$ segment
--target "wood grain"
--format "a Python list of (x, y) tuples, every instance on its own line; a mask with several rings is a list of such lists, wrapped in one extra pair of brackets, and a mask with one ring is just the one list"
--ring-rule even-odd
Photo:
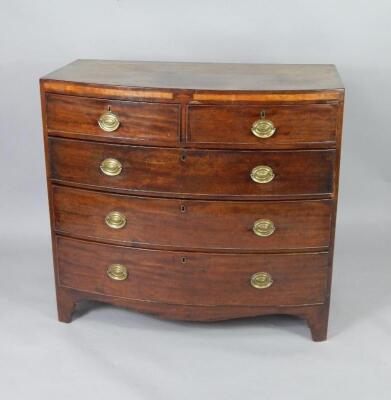
[[(104, 100), (61, 95), (47, 94), (47, 126), (49, 131), (80, 133), (85, 137), (96, 137), (109, 139), (114, 138), (126, 139), (128, 143), (150, 144), (176, 144), (179, 139), (179, 105), (142, 102)], [(113, 132), (106, 132), (99, 127), (98, 120), (101, 114), (108, 110), (109, 106), (112, 112), (117, 115), (120, 121), (120, 127)]]
[[(134, 246), (152, 246), (188, 249), (214, 249), (234, 251), (261, 251), (321, 248), (325, 249), (329, 245), (332, 203), (330, 200), (314, 201), (256, 202), (204, 201), (148, 198), (91, 192), (84, 190), (55, 186), (53, 190), (53, 199), (55, 218), (55, 231), (100, 241), (111, 241)], [(274, 222), (276, 229), (275, 233), (268, 237), (258, 237), (252, 230), (254, 222), (259, 219), (268, 219)], [(119, 211), (127, 217), (127, 225), (121, 229), (112, 229), (105, 224), (105, 216), (113, 211)]]
[(279, 314), (295, 316), (306, 320), (311, 332), (314, 341), (323, 341), (327, 339), (328, 316), (329, 304), (307, 304), (299, 306), (235, 306), (231, 305), (225, 306), (200, 306), (177, 304), (171, 304), (158, 302), (139, 300), (135, 300), (114, 296), (110, 296), (101, 294), (63, 287), (58, 287), (57, 290), (59, 304), (62, 310), (61, 319), (62, 322), (71, 322), (75, 304), (87, 300), (93, 300), (107, 303), (154, 315), (161, 318), (175, 320), (209, 322), (239, 318), (252, 317), (275, 314)]
[(193, 93), (192, 98), (195, 102), (207, 102), (211, 103), (218, 102), (224, 102), (228, 103), (233, 102), (260, 102), (264, 103), (293, 102), (311, 102), (315, 103), (322, 102), (329, 102), (341, 100), (343, 97), (343, 91), (339, 90), (334, 91), (327, 91), (307, 93), (297, 92), (289, 93), (291, 92), (283, 92), (281, 93), (277, 92), (239, 93), (199, 92)]
[[(41, 79), (41, 101), (59, 321), (70, 322), (77, 303), (86, 300), (101, 301), (170, 319), (209, 321), (273, 314), (297, 315), (307, 321), (315, 341), (326, 340), (332, 274), (344, 97), (343, 86), (334, 65), (260, 65), (136, 62), (79, 60)], [(277, 127), (277, 133), (265, 142), (250, 135), (249, 128), (260, 110), (265, 110)], [(97, 118), (109, 106), (120, 116), (121, 126), (115, 133), (104, 133), (97, 126)], [(268, 238), (256, 238), (251, 229), (255, 216), (262, 218), (271, 215), (277, 227), (275, 234)], [(109, 282), (104, 271), (113, 258), (125, 263), (131, 272), (126, 282)], [(259, 292), (249, 285), (249, 275), (262, 269), (272, 273), (275, 280), (271, 288)], [(114, 232), (104, 225), (103, 218), (114, 206), (126, 214), (128, 221), (124, 229)], [(276, 177), (270, 184), (260, 185), (251, 181), (249, 174), (254, 165), (272, 166)], [(109, 157), (119, 158), (123, 166), (121, 175), (112, 178), (103, 175), (99, 168), (100, 161)]]
[[(265, 305), (293, 305), (322, 303), (325, 299), (325, 279), (327, 274), (328, 260), (326, 253), (318, 253), (279, 255), (225, 255), (216, 254), (167, 252), (126, 248), (100, 244), (95, 244), (67, 238), (58, 237), (59, 279), (61, 286), (79, 289), (84, 291), (136, 300), (144, 300), (175, 304), (212, 306), (219, 305), (240, 305), (244, 306)], [(255, 289), (250, 284), (250, 279), (253, 274), (260, 271), (268, 272), (273, 278), (273, 285), (266, 289)], [(115, 263), (123, 264), (128, 270), (128, 279), (124, 281), (114, 281), (107, 276), (106, 271), (109, 265)]]
[[(329, 104), (318, 104), (302, 106), (278, 106), (248, 105), (244, 106), (236, 105), (189, 105), (188, 118), (187, 141), (194, 143), (203, 143), (211, 146), (217, 143), (234, 144), (238, 147), (242, 145), (250, 145), (254, 148), (272, 148), (276, 146), (289, 148), (289, 146), (299, 147), (309, 143), (313, 145), (327, 143), (328, 147), (335, 147), (336, 140), (337, 106)], [(272, 121), (276, 129), (276, 133), (271, 137), (264, 139), (256, 137), (251, 131), (252, 124), (260, 118), (260, 111), (265, 111), (265, 118)]]
[[(120, 191), (126, 193), (181, 197), (212, 197), (248, 199), (264, 199), (326, 197), (331, 195), (333, 188), (333, 171), (335, 160), (335, 150), (283, 151), (192, 150), (116, 145), (55, 138), (49, 138), (49, 148), (52, 179), (68, 183)], [(259, 165), (268, 165), (273, 169), (275, 176), (274, 180), (266, 185), (253, 182), (250, 176), (252, 169)], [(120, 161), (123, 167), (122, 174), (109, 178), (100, 171), (99, 165), (105, 158), (114, 158)]]
[(76, 61), (44, 77), (45, 80), (95, 84), (110, 86), (122, 86), (132, 88), (142, 88), (147, 90), (151, 88), (162, 89), (173, 89), (239, 91), (316, 91), (338, 89), (343, 87), (342, 83), (334, 65), (318, 64), (307, 65), (291, 64), (249, 64), (215, 63), (158, 62), (128, 61), (91, 60), (76, 60)]

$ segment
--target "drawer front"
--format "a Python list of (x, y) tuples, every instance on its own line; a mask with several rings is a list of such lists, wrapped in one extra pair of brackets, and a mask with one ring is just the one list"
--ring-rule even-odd
[[(325, 299), (328, 265), (327, 253), (317, 253), (274, 255), (270, 254), (261, 256), (244, 254), (222, 254), (190, 253), (124, 248), (124, 247), (93, 243), (57, 236), (59, 281), (60, 285), (84, 291), (125, 298), (177, 304), (202, 305), (292, 305), (322, 303)], [(251, 283), (251, 277), (258, 272), (266, 273), (268, 280), (263, 285), (272, 284), (266, 288), (255, 288)], [(112, 277), (125, 280), (116, 280), (108, 276), (107, 271), (112, 264), (124, 266), (110, 273)], [(253, 277), (253, 285), (258, 283)]]
[[(164, 199), (127, 196), (123, 195), (94, 192), (86, 190), (53, 186), (53, 200), (55, 219), (55, 230), (60, 233), (73, 235), (78, 237), (136, 246), (151, 246), (196, 249), (216, 249), (242, 252), (253, 251), (292, 249), (325, 249), (329, 246), (332, 200), (265, 202), (219, 201)], [(253, 225), (259, 220), (273, 221), (269, 223)]]
[[(122, 139), (132, 143), (147, 144), (177, 144), (179, 137), (179, 120), (180, 110), (179, 105), (170, 104), (107, 100), (48, 94), (47, 99), (47, 128), (52, 131), (76, 133), (88, 138), (99, 138)], [(118, 128), (111, 132), (106, 131), (101, 128), (98, 122), (102, 114), (108, 111), (109, 106), (111, 111), (118, 118), (119, 124)], [(110, 129), (116, 128), (110, 125)]]
[[(192, 143), (209, 144), (242, 145), (256, 148), (295, 147), (321, 145), (329, 147), (334, 147), (336, 143), (337, 105), (326, 104), (276, 106), (222, 105), (191, 105), (188, 109), (188, 117), (187, 140)], [(251, 129), (254, 122), (261, 119), (260, 114), (263, 110), (265, 114), (264, 119), (271, 121), (275, 129), (273, 136), (263, 138), (255, 136)], [(270, 135), (271, 131), (265, 132), (261, 136)]]
[[(116, 189), (131, 193), (140, 194), (182, 196), (190, 195), (207, 197), (220, 196), (225, 198), (262, 199), (320, 197), (331, 194), (333, 190), (335, 150), (271, 151), (198, 150), (155, 148), (88, 142), (56, 138), (49, 138), (49, 150), (51, 169), (51, 178), (72, 183), (105, 188)], [(102, 161), (109, 158), (117, 160), (121, 166), (121, 172), (115, 176), (106, 176), (100, 168)], [(260, 165), (270, 168), (269, 177), (274, 177), (269, 183), (257, 183), (251, 177), (252, 170)]]

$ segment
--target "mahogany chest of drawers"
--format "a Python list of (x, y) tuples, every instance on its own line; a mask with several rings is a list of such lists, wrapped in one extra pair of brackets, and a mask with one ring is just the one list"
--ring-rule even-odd
[(308, 322), (314, 341), (326, 340), (327, 331), (338, 186), (344, 90), (334, 65), (257, 65), (135, 62), (79, 60), (40, 79), (48, 187), (59, 321), (69, 322), (76, 303), (87, 299), (101, 301), (173, 319), (208, 321), (271, 314), (287, 314), (299, 316)]

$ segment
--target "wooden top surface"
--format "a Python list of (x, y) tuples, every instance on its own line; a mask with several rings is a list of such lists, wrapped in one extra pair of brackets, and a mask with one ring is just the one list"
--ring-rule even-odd
[(127, 61), (86, 60), (77, 60), (47, 75), (41, 79), (101, 85), (147, 88), (174, 89), (183, 89), (227, 91), (302, 91), (342, 89), (343, 85), (334, 65), (324, 64), (251, 64), (157, 62)]

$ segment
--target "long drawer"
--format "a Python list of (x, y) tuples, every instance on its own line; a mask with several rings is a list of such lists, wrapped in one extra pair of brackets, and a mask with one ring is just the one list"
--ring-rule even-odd
[(118, 145), (66, 139), (50, 137), (49, 141), (50, 171), (52, 179), (98, 188), (104, 188), (137, 194), (159, 195), (180, 197), (190, 196), (253, 199), (303, 198), (330, 196), (333, 191), (336, 152), (331, 150), (273, 151), (197, 150)]
[(194, 249), (214, 249), (234, 251), (260, 251), (306, 249), (324, 249), (328, 247), (330, 237), (332, 200), (262, 202), (189, 200), (149, 198), (103, 193), (60, 186), (53, 186), (54, 228), (57, 232), (88, 239), (113, 242), (135, 246), (152, 246)]
[(60, 285), (78, 290), (129, 299), (152, 301), (167, 303), (211, 306), (216, 305), (228, 305), (259, 306), (315, 304), (325, 302), (328, 265), (328, 253), (287, 254), (283, 255), (267, 254), (263, 255), (235, 254), (186, 253), (126, 248), (119, 246), (93, 243), (57, 236), (57, 260)]

